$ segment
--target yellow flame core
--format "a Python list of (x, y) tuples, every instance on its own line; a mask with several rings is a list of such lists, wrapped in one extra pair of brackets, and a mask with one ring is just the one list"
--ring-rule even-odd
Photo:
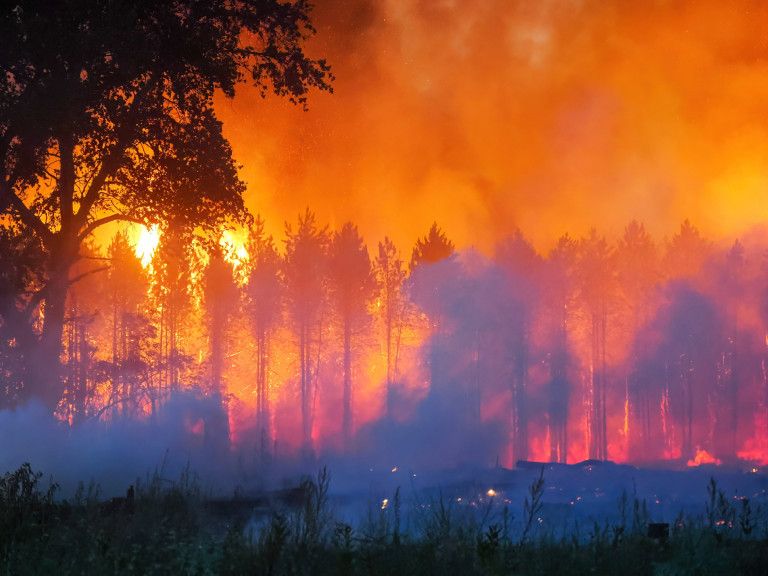
[(155, 225), (150, 228), (144, 226), (140, 226), (140, 230), (139, 237), (136, 243), (135, 250), (136, 255), (141, 259), (142, 267), (147, 268), (150, 264), (153, 256), (159, 242), (160, 234), (158, 226)]

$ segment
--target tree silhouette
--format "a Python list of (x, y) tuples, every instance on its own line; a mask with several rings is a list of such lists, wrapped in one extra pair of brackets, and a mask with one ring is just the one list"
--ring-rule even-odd
[(398, 360), (406, 306), (408, 301), (403, 293), (403, 286), (407, 273), (403, 266), (403, 262), (394, 244), (389, 238), (385, 237), (378, 245), (378, 254), (374, 262), (374, 270), (379, 288), (380, 307), (384, 323), (384, 333), (387, 368), (387, 397), (386, 406), (387, 414), (391, 415), (394, 390), (393, 385), (398, 376)]
[(60, 417), (72, 424), (80, 423), (95, 412), (92, 401), (101, 378), (97, 371), (93, 369), (98, 348), (96, 337), (100, 330), (99, 323), (103, 319), (99, 306), (105, 299), (106, 266), (97, 247), (88, 242), (83, 248), (84, 257), (72, 268), (72, 272), (82, 279), (68, 293), (64, 330), (65, 339), (63, 348), (64, 366), (64, 393), (56, 410)]
[(306, 0), (286, 4), (277, 0), (147, 1), (142, 3), (70, 0), (45, 3), (22, 0), (5, 6), (0, 24), (4, 47), (0, 54), (0, 215), (11, 220), (20, 234), (35, 234), (46, 256), (41, 271), (42, 284), (33, 304), (44, 303), (45, 314), (34, 348), (28, 351), (23, 394), (37, 396), (53, 409), (61, 395), (58, 365), (71, 267), (81, 258), (80, 246), (95, 230), (110, 222), (126, 220), (165, 225), (172, 219), (214, 234), (226, 219), (248, 220), (236, 165), (213, 109), (213, 94), (218, 90), (233, 98), (238, 83), (251, 82), (264, 94), (270, 91), (303, 104), (310, 88), (328, 89), (329, 71), (323, 60), (311, 60), (302, 53), (302, 43), (312, 31)]
[(0, 380), (0, 405), (4, 408), (14, 408), (25, 395), (23, 388), (29, 359), (28, 355), (33, 351), (37, 338), (35, 326), (40, 320), (39, 291), (44, 279), (41, 274), (46, 259), (42, 244), (37, 236), (29, 235), (21, 235), (17, 229), (8, 223), (0, 223), (0, 320), (0, 368), (4, 377)]
[(283, 289), (281, 275), (282, 261), (271, 236), (266, 236), (264, 229), (264, 222), (258, 215), (253, 226), (250, 230), (246, 247), (249, 255), (247, 274), (246, 299), (252, 332), (255, 338), (256, 356), (256, 396), (257, 426), (262, 454), (266, 454), (272, 439), (270, 420), (270, 375), (269, 368), (272, 335), (282, 318), (283, 300)]
[(712, 253), (712, 244), (702, 237), (698, 229), (686, 219), (681, 225), (679, 232), (675, 234), (667, 244), (664, 256), (665, 273), (668, 277), (680, 279), (685, 278), (690, 279), (696, 276)]
[(547, 300), (550, 306), (553, 338), (551, 348), (549, 362), (550, 377), (549, 382), (549, 405), (548, 414), (549, 418), (551, 461), (567, 463), (568, 449), (568, 425), (569, 405), (572, 386), (569, 376), (570, 357), (568, 340), (570, 315), (569, 311), (575, 296), (575, 274), (577, 243), (566, 234), (558, 239), (556, 246), (549, 253), (546, 262), (545, 272), (547, 291)]
[(417, 240), (413, 250), (410, 265), (411, 273), (420, 265), (429, 264), (433, 264), (452, 257), (455, 251), (455, 246), (438, 226), (435, 221), (426, 236)]
[(721, 309), (723, 318), (723, 335), (717, 368), (717, 381), (715, 413), (715, 426), (713, 431), (715, 442), (714, 449), (717, 454), (725, 455), (736, 453), (740, 419), (738, 402), (741, 383), (740, 356), (745, 352), (739, 327), (739, 308), (745, 296), (745, 248), (737, 239), (716, 266), (714, 271), (716, 292), (715, 297)]
[(649, 344), (641, 335), (641, 328), (652, 318), (655, 289), (660, 281), (660, 274), (657, 248), (642, 224), (633, 220), (625, 229), (623, 236), (618, 240), (616, 249), (617, 279), (625, 319), (623, 324), (628, 335), (628, 353), (625, 395), (626, 399), (627, 441), (631, 457), (652, 458), (652, 439), (657, 436), (661, 391), (653, 383), (663, 381), (663, 377), (654, 379), (649, 372)]
[(718, 356), (721, 350), (722, 322), (717, 310), (710, 298), (695, 289), (685, 280), (676, 280), (665, 287), (667, 302), (659, 309), (655, 323), (662, 336), (655, 353), (658, 362), (662, 364), (666, 373), (664, 400), (667, 447), (671, 454), (679, 451), (680, 456), (685, 460), (695, 457), (696, 446), (707, 447), (711, 452), (710, 431), (712, 426), (698, 424), (710, 422), (711, 408), (710, 401), (716, 388)]
[(181, 342), (185, 322), (191, 307), (190, 297), (191, 287), (190, 234), (182, 229), (171, 227), (160, 238), (152, 260), (154, 283), (152, 287), (152, 295), (159, 318), (157, 322), (159, 345), (159, 363), (162, 369), (156, 395), (158, 399), (166, 393), (179, 388), (179, 374), (187, 359), (183, 353)]
[(542, 259), (519, 229), (496, 246), (495, 260), (504, 273), (510, 299), (513, 304), (511, 317), (507, 319), (506, 327), (509, 334), (507, 339), (512, 367), (512, 376), (510, 380), (510, 387), (512, 398), (511, 414), (514, 451), (514, 460), (526, 460), (528, 456), (528, 376), (530, 360), (530, 345), (532, 325), (535, 311), (539, 298), (539, 284), (542, 271)]
[(225, 368), (224, 364), (227, 346), (227, 334), (230, 317), (234, 310), (238, 297), (231, 264), (225, 260), (222, 247), (215, 244), (208, 252), (209, 259), (203, 275), (203, 294), (207, 323), (207, 331), (209, 350), (210, 376), (210, 393), (221, 395), (226, 391), (224, 378)]
[(218, 243), (208, 248), (208, 262), (203, 273), (203, 295), (209, 355), (209, 388), (207, 392), (210, 397), (212, 410), (205, 422), (204, 437), (206, 447), (214, 453), (221, 453), (229, 448), (230, 429), (227, 408), (223, 398), (227, 391), (225, 362), (229, 340), (229, 329), (230, 319), (238, 302), (238, 292), (233, 277), (233, 266), (224, 259), (224, 248)]
[[(321, 346), (322, 314), (327, 298), (327, 257), (329, 241), (327, 226), (319, 230), (315, 222), (315, 215), (307, 208), (303, 215), (299, 215), (297, 227), (295, 233), (290, 225), (286, 223), (286, 250), (284, 268), (287, 308), (299, 340), (302, 431), (303, 447), (307, 456), (313, 454), (312, 432), (314, 417)], [(313, 359), (316, 366), (312, 369)]]
[(430, 392), (436, 392), (439, 386), (447, 384), (442, 370), (443, 364), (443, 320), (445, 313), (448, 286), (457, 276), (459, 269), (454, 260), (454, 245), (434, 222), (425, 238), (418, 238), (411, 256), (409, 286), (411, 298), (425, 313), (429, 322), (429, 348)]
[(121, 231), (114, 236), (109, 248), (108, 295), (111, 308), (112, 339), (111, 346), (111, 403), (119, 407), (123, 415), (127, 415), (129, 402), (136, 402), (142, 372), (146, 372), (147, 364), (142, 357), (145, 351), (144, 341), (149, 335), (148, 319), (144, 309), (148, 294), (149, 285), (147, 275), (125, 233)]
[(615, 278), (612, 251), (605, 237), (598, 236), (596, 230), (592, 229), (588, 237), (581, 240), (579, 244), (580, 293), (581, 299), (586, 307), (590, 322), (590, 330), (591, 366), (589, 382), (590, 413), (589, 424), (589, 458), (607, 460), (607, 402), (606, 361), (606, 342), (609, 302), (615, 293)]
[(368, 306), (375, 293), (376, 284), (367, 248), (355, 225), (349, 222), (343, 225), (341, 229), (333, 234), (329, 255), (329, 280), (336, 307), (342, 326), (344, 358), (343, 363), (343, 417), (342, 428), (346, 449), (350, 450), (352, 434), (352, 341), (353, 333), (361, 328), (368, 318)]

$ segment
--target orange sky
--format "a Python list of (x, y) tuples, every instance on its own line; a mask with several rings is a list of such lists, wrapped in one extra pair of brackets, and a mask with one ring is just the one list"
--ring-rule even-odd
[(313, 55), (327, 57), (335, 72), (334, 94), (313, 93), (307, 113), (275, 98), (265, 100), (244, 89), (235, 100), (216, 103), (248, 187), (248, 206), (265, 217), (272, 233), (282, 239), (283, 223), (310, 205), (321, 220), (339, 227), (346, 219), (357, 223), (371, 248), (388, 233), (408, 258), (412, 245), (436, 219), (458, 247), (475, 246), (490, 253), (495, 242), (516, 225), (544, 251), (562, 234), (582, 235), (592, 226), (609, 235), (618, 234), (631, 219), (640, 219), (658, 239), (674, 232), (687, 217), (707, 235), (735, 235), (768, 218), (768, 7), (757, 1), (491, 0), (318, 0), (312, 17), (318, 31), (308, 48)]

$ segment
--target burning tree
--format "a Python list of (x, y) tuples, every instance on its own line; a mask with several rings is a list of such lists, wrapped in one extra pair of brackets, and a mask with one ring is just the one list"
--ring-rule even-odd
[[(249, 220), (241, 197), (244, 187), (212, 106), (217, 89), (233, 98), (237, 84), (249, 80), (264, 94), (269, 90), (303, 104), (309, 88), (329, 89), (329, 69), (322, 60), (311, 60), (302, 53), (302, 43), (312, 31), (306, 0), (285, 4), (276, 0), (196, 1), (124, 3), (101, 0), (69, 0), (47, 4), (22, 0), (4, 7), (0, 27), (4, 43), (0, 59), (0, 209), (6, 229), (2, 251), (9, 249), (13, 234), (34, 235), (42, 251), (33, 298), (20, 291), (13, 295), (20, 314), (10, 313), (21, 323), (3, 323), (18, 334), (11, 339), (24, 343), (24, 381), (19, 392), (23, 397), (38, 396), (53, 410), (61, 395), (59, 362), (68, 291), (72, 283), (71, 269), (81, 257), (81, 246), (101, 225), (127, 220), (166, 226), (171, 217), (202, 230), (217, 231), (226, 219)], [(33, 310), (42, 305), (39, 324)]]

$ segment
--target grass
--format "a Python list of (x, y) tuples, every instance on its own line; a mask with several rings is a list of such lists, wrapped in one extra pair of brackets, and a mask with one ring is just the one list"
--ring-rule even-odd
[(81, 486), (71, 501), (57, 499), (57, 486), (26, 465), (0, 478), (0, 567), (3, 574), (121, 574), (398, 575), (605, 574), (652, 575), (765, 574), (768, 569), (768, 515), (745, 499), (732, 503), (711, 480), (705, 514), (695, 519), (681, 515), (671, 527), (669, 539), (650, 539), (642, 503), (622, 497), (619, 523), (578, 527), (565, 535), (542, 534), (534, 530), (544, 491), (543, 474), (533, 481), (526, 496), (521, 520), (515, 524), (508, 508), (487, 506), (469, 510), (441, 497), (428, 502), (403, 502), (398, 489), (385, 509), (372, 508), (356, 528), (337, 519), (327, 498), (331, 477), (325, 469), (301, 484), (291, 502), (255, 525), (250, 517), (253, 502), (238, 502), (238, 495), (226, 507), (224, 518), (187, 471), (178, 482), (163, 481), (156, 475), (136, 485), (135, 499), (101, 499), (97, 485)]

